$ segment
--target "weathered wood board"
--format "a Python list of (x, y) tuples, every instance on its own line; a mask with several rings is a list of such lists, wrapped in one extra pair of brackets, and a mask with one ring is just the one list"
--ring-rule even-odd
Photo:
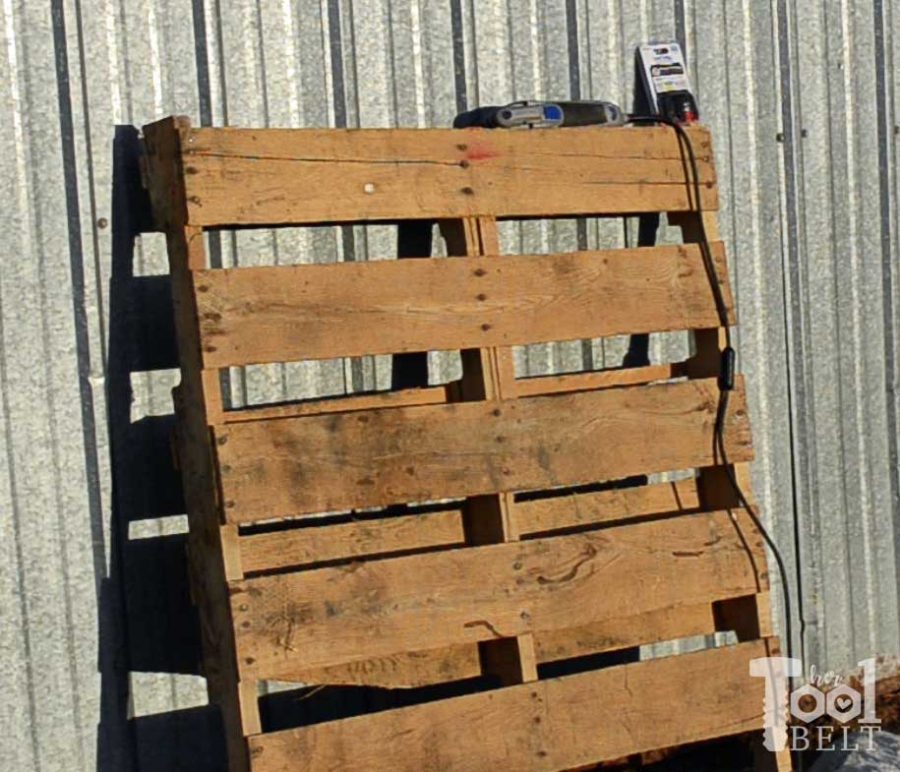
[[(714, 379), (509, 400), (496, 404), (483, 401), (232, 424), (215, 431), (225, 515), (229, 522), (240, 523), (319, 512), (572, 485), (642, 474), (713, 465), (712, 429), (717, 408), (717, 387)], [(747, 461), (753, 457), (743, 388), (733, 392), (725, 425), (726, 446), (732, 461)]]
[[(185, 130), (181, 136), (187, 224), (198, 226), (285, 224), (410, 219), (442, 219), (489, 215), (497, 217), (534, 217), (692, 210), (694, 185), (685, 181), (686, 166), (672, 129), (661, 127), (518, 132), (434, 129), (420, 130), (257, 130), (202, 128)], [(715, 209), (718, 203), (709, 132), (703, 128), (690, 129), (697, 155), (702, 208)]]
[[(430, 349), (449, 350), (604, 337), (628, 333), (664, 332), (716, 326), (718, 317), (699, 247), (692, 245), (547, 255), (497, 257), (475, 265), (465, 260), (426, 260), (239, 268), (198, 272), (195, 276), (204, 366), (211, 368), (260, 363), (421, 351)], [(722, 242), (714, 245), (718, 276), (727, 276)], [(733, 314), (733, 303), (726, 283), (726, 307)]]
[(294, 772), (299, 758), (308, 770), (431, 770), (482, 770), (495, 769), (560, 770), (658, 748), (760, 729), (764, 681), (749, 677), (748, 660), (768, 655), (765, 641), (755, 641), (734, 646), (644, 662), (446, 700), (251, 738), (250, 751), (253, 772)]

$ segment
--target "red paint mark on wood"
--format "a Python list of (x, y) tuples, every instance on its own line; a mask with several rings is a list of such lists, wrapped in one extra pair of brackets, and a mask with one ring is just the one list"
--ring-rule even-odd
[(498, 157), (501, 154), (489, 146), (480, 144), (471, 146), (466, 153), (465, 158), (470, 161), (480, 161)]

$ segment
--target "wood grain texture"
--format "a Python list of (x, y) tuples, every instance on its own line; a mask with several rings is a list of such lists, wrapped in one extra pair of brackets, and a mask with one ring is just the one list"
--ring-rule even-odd
[[(436, 259), (236, 268), (195, 273), (204, 366), (211, 368), (275, 362), (424, 351), (491, 347), (711, 327), (719, 320), (699, 246), (691, 245), (521, 256), (490, 257), (488, 261)], [(711, 246), (726, 307), (733, 324), (733, 299), (728, 285), (723, 243)]]
[(333, 685), (356, 685), (385, 688), (412, 688), (478, 677), (483, 673), (477, 644), (463, 644), (440, 649), (406, 652), (384, 656), (367, 658), (337, 665), (311, 668), (285, 669), (282, 681), (312, 685), (324, 684)]
[(739, 517), (737, 527), (727, 511), (686, 516), (558, 537), (466, 548), (248, 579), (230, 584), (239, 664), (244, 677), (279, 678), (288, 672), (410, 651), (437, 648), (581, 626), (611, 618), (631, 616), (677, 605), (690, 605), (752, 594), (764, 586), (766, 579), (762, 541), (748, 517)]
[[(181, 140), (189, 224), (200, 226), (337, 222), (409, 219), (441, 219), (488, 215), (502, 217), (672, 211), (693, 210), (693, 185), (685, 184), (686, 167), (674, 132), (666, 127), (640, 128), (501, 131), (432, 129), (274, 130), (192, 128)], [(708, 129), (693, 126), (689, 130), (698, 159), (702, 208), (717, 209), (718, 202)]]
[(690, 605), (677, 605), (640, 614), (622, 617), (613, 617), (588, 624), (565, 629), (544, 631), (535, 635), (537, 657), (542, 663), (591, 654), (620, 650), (636, 646), (676, 640), (692, 636), (712, 634), (717, 630), (711, 603), (699, 603)]
[[(712, 435), (719, 392), (714, 379), (507, 400), (498, 404), (477, 402), (380, 410), (229, 425), (215, 430), (225, 516), (232, 523), (321, 512), (579, 484), (714, 464)], [(730, 401), (725, 423), (725, 444), (733, 463), (753, 458), (743, 385), (740, 379)]]
[(190, 120), (183, 116), (171, 116), (144, 126), (142, 130), (143, 155), (140, 160), (142, 184), (147, 191), (150, 199), (154, 224), (157, 230), (174, 232), (188, 224), (186, 197), (183, 183), (184, 173), (181, 164), (182, 139), (190, 129)]
[(512, 515), (516, 530), (523, 535), (550, 532), (561, 529), (585, 526), (655, 514), (696, 511), (701, 507), (695, 478), (682, 481), (555, 496), (518, 501)]
[(634, 367), (619, 367), (602, 370), (526, 377), (518, 379), (514, 386), (515, 396), (536, 396), (644, 384), (675, 379), (685, 376), (683, 361), (663, 364)]
[[(702, 217), (711, 238), (718, 238), (712, 211), (718, 204), (708, 131), (690, 128), (700, 160), (701, 201), (695, 201), (676, 136), (667, 128), (530, 132), (193, 130), (185, 119), (169, 119), (146, 129), (146, 176), (159, 228), (167, 229), (183, 379), (179, 394), (179, 446), (189, 514), (192, 585), (200, 613), (210, 694), (222, 707), (232, 770), (259, 769), (558, 769), (760, 727), (762, 683), (747, 676), (747, 660), (770, 653), (768, 579), (762, 542), (746, 515), (715, 511), (732, 507), (735, 497), (711, 451), (719, 353), (724, 341), (694, 246), (626, 253), (480, 259), (481, 275), (468, 274), (475, 261), (420, 261), (402, 275), (395, 264), (207, 272), (201, 227), (467, 217), (465, 254), (496, 255), (495, 218), (667, 211), (693, 243)], [(535, 664), (713, 630), (735, 629), (739, 646), (528, 684), (280, 733), (261, 735), (257, 678), (412, 687), (509, 669), (508, 682), (537, 677)], [(431, 349), (463, 348), (464, 376), (449, 395), (445, 388), (223, 414), (217, 368), (239, 364)], [(695, 357), (684, 364), (515, 382), (508, 345), (685, 328), (697, 329)], [(442, 512), (246, 536), (237, 524), (331, 510), (449, 497), (467, 497), (466, 514)], [(697, 481), (518, 502), (513, 494), (700, 465)], [(726, 445), (742, 480), (752, 453), (742, 386), (733, 396)], [(334, 560), (352, 563), (247, 579), (244, 571), (284, 570)], [(454, 546), (477, 531), (507, 543)], [(636, 386), (685, 374), (711, 380)], [(405, 550), (453, 545), (451, 549), (399, 557)], [(444, 405), (448, 397), (485, 402)], [(352, 330), (335, 344), (332, 329)], [(718, 276), (728, 275), (718, 251)]]
[(313, 525), (281, 531), (243, 536), (239, 541), (243, 569), (247, 573), (301, 566), (318, 563), (442, 546), (464, 544), (464, 538), (461, 513), (456, 511), (417, 514), (320, 526)]
[(665, 747), (755, 730), (762, 727), (763, 680), (749, 677), (749, 660), (769, 654), (765, 641), (756, 641), (679, 656), (657, 659), (451, 699), (249, 738), (251, 764), (254, 772), (293, 772), (302, 758), (303, 768), (311, 771), (340, 769), (433, 771), (506, 769), (559, 770)]
[[(475, 349), (462, 349), (460, 353), (462, 376), (448, 391), (455, 401), (488, 400), (498, 406), (503, 400), (511, 397), (515, 381), (515, 367), (510, 347), (489, 346)], [(537, 680), (538, 676), (533, 637), (530, 633), (516, 637), (478, 643), (481, 667), (484, 675), (498, 679), (500, 684), (506, 686)], [(494, 495), (469, 497), (463, 504), (462, 514), (467, 545), (477, 545), (518, 540), (518, 535), (511, 527), (510, 514), (515, 498), (511, 492), (500, 492)], [(484, 262), (498, 259), (500, 251), (497, 221), (492, 216), (451, 221), (443, 220), (440, 227), (450, 256), (468, 256), (470, 265), (480, 265), (481, 270), (475, 267), (474, 276), (485, 274)]]

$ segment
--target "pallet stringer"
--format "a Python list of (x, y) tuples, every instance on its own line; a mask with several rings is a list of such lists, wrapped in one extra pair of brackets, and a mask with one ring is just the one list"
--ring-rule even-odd
[[(461, 401), (486, 400), (498, 403), (515, 395), (515, 370), (511, 348), (488, 347), (461, 351), (462, 378), (450, 395)], [(467, 543), (473, 545), (518, 541), (519, 537), (511, 512), (514, 502), (514, 493), (503, 492), (493, 495), (472, 497), (465, 502), (463, 520)], [(527, 634), (479, 644), (483, 673), (496, 675), (505, 686), (534, 681), (538, 679), (534, 635)], [(490, 217), (473, 217), (441, 222), (441, 228), (450, 255), (467, 259), (474, 263), (473, 271), (478, 274), (477, 260), (500, 254), (496, 220)]]
[(235, 575), (235, 560), (239, 560), (234, 528), (223, 523), (215, 463), (212, 456), (210, 426), (222, 419), (222, 396), (217, 372), (203, 369), (197, 321), (198, 316), (191, 272), (207, 267), (202, 228), (187, 224), (183, 186), (177, 182), (182, 176), (180, 144), (190, 124), (185, 118), (170, 118), (144, 128), (146, 152), (154, 156), (154, 172), (158, 177), (150, 188), (151, 194), (166, 191), (172, 198), (155, 197), (154, 210), (166, 235), (182, 379), (174, 394), (178, 424), (176, 447), (189, 519), (188, 552), (192, 596), (204, 599), (199, 605), (204, 671), (211, 698), (220, 705), (230, 770), (245, 770), (249, 764), (244, 727), (259, 726), (258, 705), (237, 697), (247, 690), (239, 678), (228, 595), (228, 580)]

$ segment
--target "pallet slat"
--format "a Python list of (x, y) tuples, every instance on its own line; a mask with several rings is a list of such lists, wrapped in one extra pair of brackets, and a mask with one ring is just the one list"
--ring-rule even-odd
[(299, 758), (307, 770), (361, 769), (384, 770), (566, 769), (636, 753), (762, 728), (763, 679), (749, 677), (749, 660), (771, 654), (766, 641), (755, 641), (728, 647), (626, 665), (420, 705), (248, 738), (253, 772), (288, 772), (296, 769)]
[(220, 419), (210, 422), (214, 424), (238, 423), (268, 419), (283, 418), (352, 412), (393, 407), (439, 404), (446, 402), (446, 386), (436, 386), (435, 387), (404, 389), (405, 390), (342, 395), (318, 399), (303, 400), (270, 405), (251, 406), (223, 411)]
[(638, 646), (673, 641), (693, 636), (710, 635), (717, 631), (712, 605), (706, 602), (688, 605), (678, 605), (631, 616), (615, 617), (571, 628), (545, 631), (535, 635), (536, 654), (539, 661), (545, 663), (592, 654), (622, 650)]
[(645, 384), (682, 378), (686, 373), (685, 361), (664, 364), (633, 367), (620, 367), (601, 370), (570, 373), (534, 376), (517, 379), (515, 383), (515, 394), (520, 397), (544, 395)]
[(383, 688), (413, 688), (479, 677), (482, 673), (478, 644), (464, 644), (441, 649), (407, 652), (384, 656), (368, 658), (338, 665), (313, 668), (286, 669), (281, 681), (309, 685), (359, 685)]
[[(679, 639), (691, 636), (710, 635), (722, 629), (717, 623), (710, 602), (686, 606), (681, 605), (632, 616), (611, 618), (578, 627), (534, 633), (536, 661), (540, 664)], [(286, 681), (312, 685), (317, 684), (343, 685), (356, 684), (390, 688), (418, 687), (477, 677), (482, 674), (477, 644), (461, 644), (449, 647), (359, 660), (335, 666), (284, 670), (282, 678)]]
[[(719, 393), (714, 379), (692, 381), (509, 400), (496, 405), (481, 402), (461, 403), (243, 423), (217, 428), (215, 434), (226, 520), (237, 523), (311, 513), (522, 490), (531, 490), (617, 479), (632, 475), (712, 465), (713, 459), (712, 434)], [(752, 450), (743, 384), (740, 378), (731, 398), (725, 424), (725, 445), (733, 462), (751, 460)]]
[(244, 536), (239, 540), (243, 570), (250, 573), (367, 556), (440, 546), (461, 545), (465, 542), (461, 514), (458, 510), (445, 512), (425, 513), (320, 526), (314, 526)]
[[(201, 271), (194, 275), (205, 368), (277, 362), (434, 350), (451, 350), (713, 327), (720, 322), (699, 246), (690, 245), (478, 259), (426, 260), (259, 267)], [(711, 247), (729, 317), (733, 324), (733, 301), (727, 279), (724, 245), (718, 241)]]
[(511, 637), (546, 630), (560, 630), (618, 617), (751, 594), (763, 587), (764, 555), (761, 539), (746, 516), (739, 518), (737, 528), (727, 511), (675, 518), (558, 537), (437, 552), (242, 580), (230, 586), (241, 672), (261, 678), (281, 678), (290, 671), (404, 652)]
[[(675, 134), (669, 127), (608, 129), (536, 130), (528, 132), (502, 132), (443, 130), (316, 130), (268, 131), (202, 128), (181, 132), (188, 224), (200, 226), (261, 225), (413, 219), (441, 219), (472, 216), (526, 217), (692, 210), (693, 187), (685, 184), (685, 166)], [(708, 130), (699, 127), (690, 129), (698, 157), (702, 208), (715, 209), (718, 203)]]
[(695, 511), (701, 507), (696, 479), (689, 479), (681, 481), (590, 492), (580, 492), (562, 496), (549, 496), (519, 501), (513, 511), (512, 516), (515, 530), (523, 536), (571, 528), (588, 526), (642, 516)]

